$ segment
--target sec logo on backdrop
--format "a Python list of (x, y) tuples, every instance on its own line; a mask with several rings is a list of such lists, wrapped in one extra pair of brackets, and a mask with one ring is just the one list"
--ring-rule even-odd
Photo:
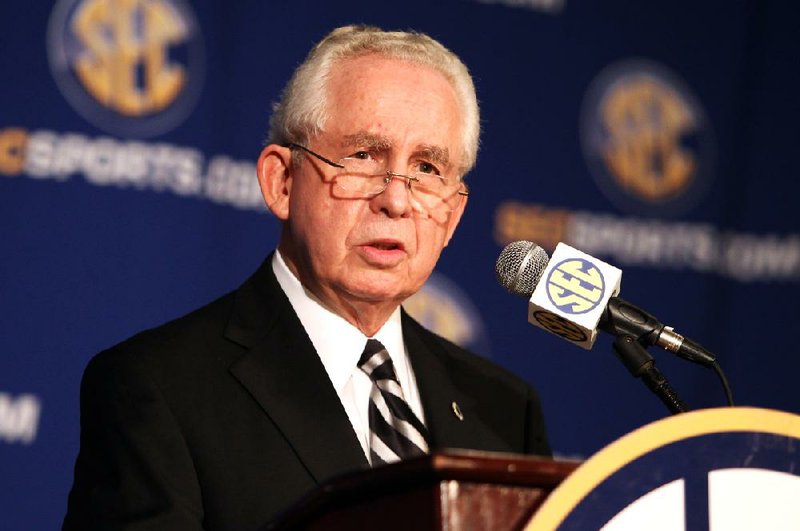
[(684, 213), (700, 199), (710, 183), (713, 163), (712, 131), (702, 105), (689, 88), (676, 74), (654, 61), (635, 59), (612, 64), (601, 71), (589, 87), (582, 106), (580, 130), (582, 145), (589, 169), (602, 192), (619, 208), (632, 214), (674, 216)]
[(485, 357), (489, 357), (490, 346), (481, 316), (470, 299), (458, 285), (441, 273), (434, 271), (420, 290), (403, 303), (403, 307), (412, 317), (437, 334), (465, 348), (479, 352)]
[(105, 131), (122, 136), (146, 137), (164, 133), (179, 125), (192, 110), (201, 90), (204, 73), (204, 51), (199, 26), (190, 8), (180, 0), (60, 0), (52, 10), (48, 31), (48, 49), (51, 71), (64, 97), (84, 118)]

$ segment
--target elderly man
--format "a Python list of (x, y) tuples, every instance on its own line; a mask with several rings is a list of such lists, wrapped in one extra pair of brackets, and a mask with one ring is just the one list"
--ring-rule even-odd
[(425, 35), (346, 26), (333, 31), (314, 48), (288, 84), (271, 120), (270, 141), (258, 160), (258, 177), (267, 207), (283, 222), (278, 249), (241, 288), (181, 319), (143, 333), (93, 358), (82, 384), (81, 447), (64, 528), (87, 529), (130, 525), (125, 529), (256, 529), (323, 481), (347, 471), (380, 465), (445, 447), (524, 453), (549, 454), (536, 395), (526, 384), (509, 373), (431, 333), (403, 313), (399, 305), (423, 285), (458, 225), (469, 194), (462, 177), (475, 163), (480, 122), (473, 84), (465, 67), (453, 53)]

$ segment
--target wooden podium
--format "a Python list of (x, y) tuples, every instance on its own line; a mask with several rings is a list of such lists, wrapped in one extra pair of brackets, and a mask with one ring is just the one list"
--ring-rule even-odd
[(313, 492), (280, 518), (265, 528), (271, 530), (305, 529), (314, 530), (409, 530), (504, 530), (521, 529), (553, 489), (581, 463), (481, 452), (451, 451), (431, 455), (337, 478)]

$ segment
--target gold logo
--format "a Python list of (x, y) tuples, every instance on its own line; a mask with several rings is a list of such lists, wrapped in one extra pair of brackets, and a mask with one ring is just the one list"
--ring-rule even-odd
[(72, 22), (72, 29), (86, 50), (77, 60), (75, 68), (77, 75), (89, 93), (104, 105), (128, 116), (137, 116), (161, 110), (172, 103), (185, 85), (184, 67), (170, 62), (167, 53), (170, 45), (181, 43), (186, 39), (187, 33), (181, 19), (165, 2), (157, 0), (88, 0), (81, 5)]
[(204, 68), (202, 39), (195, 17), (183, 0), (60, 0), (53, 9), (48, 32), (48, 50), (52, 71), (62, 93), (78, 112), (99, 127), (118, 135), (140, 137), (162, 133), (175, 127), (187, 116), (199, 96)]
[(643, 59), (631, 59), (609, 65), (598, 74), (587, 91), (581, 110), (581, 139), (588, 166), (602, 192), (620, 208), (632, 214), (652, 216), (679, 216), (700, 200), (711, 182), (714, 156), (713, 133), (702, 106), (689, 87), (678, 75), (656, 62)]
[(24, 166), (25, 148), (27, 143), (28, 135), (26, 130), (19, 128), (5, 128), (0, 131), (0, 173), (11, 176), (20, 174), (23, 170)]
[(691, 110), (675, 91), (658, 80), (647, 75), (641, 75), (624, 80), (608, 95), (600, 110), (604, 124), (610, 135), (604, 154), (605, 162), (621, 187), (652, 201), (676, 195), (684, 189), (694, 174), (696, 166), (692, 152), (682, 148), (680, 142), (684, 136), (694, 130), (695, 124)]
[(478, 313), (471, 302), (456, 284), (440, 273), (434, 272), (422, 288), (403, 303), (403, 307), (412, 317), (437, 334), (463, 347), (472, 348), (485, 354), (487, 350), (483, 330), (483, 325)]

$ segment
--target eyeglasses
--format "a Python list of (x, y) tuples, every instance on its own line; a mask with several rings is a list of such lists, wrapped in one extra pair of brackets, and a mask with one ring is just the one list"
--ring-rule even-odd
[(395, 177), (404, 179), (413, 199), (411, 203), (414, 210), (423, 214), (449, 213), (456, 209), (460, 202), (462, 196), (468, 196), (469, 192), (465, 183), (459, 179), (453, 179), (439, 174), (434, 165), (421, 161), (410, 175), (396, 173), (386, 168), (386, 163), (373, 157), (368, 151), (361, 151), (335, 162), (298, 143), (290, 143), (285, 146), (291, 149), (299, 149), (313, 156), (319, 160), (339, 170), (334, 176), (332, 181), (339, 197), (352, 199), (371, 198), (381, 194)]

